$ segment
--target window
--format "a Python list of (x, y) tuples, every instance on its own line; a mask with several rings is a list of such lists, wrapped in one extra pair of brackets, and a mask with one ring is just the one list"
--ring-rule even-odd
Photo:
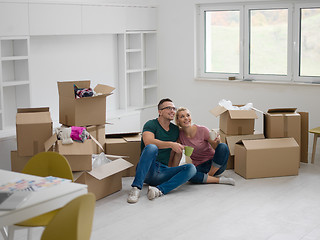
[(231, 76), (241, 80), (247, 80), (291, 82), (320, 82), (320, 30), (320, 3), (290, 2), (279, 2), (248, 4), (244, 3), (216, 4), (204, 4), (198, 6), (197, 73), (197, 77), (225, 79)]

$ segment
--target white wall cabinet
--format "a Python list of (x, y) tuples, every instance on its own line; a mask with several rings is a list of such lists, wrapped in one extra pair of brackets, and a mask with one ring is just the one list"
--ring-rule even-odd
[(0, 36), (15, 36), (28, 35), (29, 33), (28, 7), (28, 3), (0, 3)]
[(113, 33), (111, 34), (120, 33), (124, 33), (126, 26), (126, 12), (124, 7), (102, 6), (82, 6), (82, 34), (96, 34)]
[(153, 106), (157, 103), (157, 68), (156, 35), (156, 31), (131, 31), (119, 36), (119, 78), (120, 100), (120, 108), (128, 111)]
[[(113, 34), (118, 37), (118, 50), (117, 54), (118, 66), (117, 72), (119, 77), (117, 89), (119, 100), (116, 104), (112, 119), (118, 123), (111, 131), (115, 132), (121, 129), (137, 131), (140, 126), (140, 109), (151, 106), (155, 106), (157, 102), (157, 61), (156, 44), (157, 12), (155, 7), (93, 4), (87, 4), (82, 2), (64, 3), (24, 1), (13, 3), (0, 1), (0, 134), (1, 138), (7, 130), (12, 131), (14, 136), (16, 109), (22, 107), (31, 107), (31, 80), (29, 76), (29, 59), (30, 53), (29, 46), (33, 41), (33, 36), (104, 34)], [(132, 121), (139, 124), (132, 125)]]
[(156, 8), (148, 7), (126, 7), (126, 30), (134, 30), (132, 31), (139, 30), (156, 30), (157, 28), (157, 10)]
[(82, 15), (81, 14), (81, 5), (55, 4), (36, 4), (30, 3), (29, 6), (30, 35), (63, 35), (80, 34), (82, 33), (81, 26)]
[(15, 128), (15, 120), (17, 108), (28, 107), (30, 106), (30, 91), (29, 68), (29, 37), (0, 37), (0, 82), (1, 86), (0, 91), (0, 130), (10, 130)]

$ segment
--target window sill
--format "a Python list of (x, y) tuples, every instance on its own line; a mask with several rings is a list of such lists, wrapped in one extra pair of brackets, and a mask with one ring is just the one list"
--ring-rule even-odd
[(320, 88), (320, 83), (304, 82), (286, 82), (272, 81), (254, 80), (229, 80), (221, 79), (205, 78), (197, 77), (193, 80), (198, 81), (210, 81), (215, 82), (234, 83), (241, 83), (260, 84), (266, 84), (281, 85), (300, 86), (319, 86)]

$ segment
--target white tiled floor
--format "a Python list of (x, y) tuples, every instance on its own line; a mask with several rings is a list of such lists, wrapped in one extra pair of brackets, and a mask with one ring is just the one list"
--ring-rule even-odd
[[(123, 190), (97, 201), (91, 240), (126, 239), (171, 239), (184, 240), (188, 239), (245, 240), (320, 240), (320, 165), (317, 161), (316, 165), (308, 164), (301, 164), (299, 176), (245, 180), (231, 170), (227, 170), (224, 175), (232, 177), (236, 180), (236, 186), (220, 185), (200, 185), (186, 184), (163, 197), (150, 201), (146, 197), (147, 186), (143, 188), (141, 198), (137, 204), (127, 204), (126, 199), (133, 178), (123, 178)], [(21, 230), (16, 239), (25, 239)], [(41, 231), (37, 230), (35, 239), (39, 239)]]

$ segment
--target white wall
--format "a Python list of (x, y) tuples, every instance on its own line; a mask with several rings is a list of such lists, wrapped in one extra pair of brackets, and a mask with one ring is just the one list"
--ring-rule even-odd
[[(31, 37), (30, 42), (30, 67), (31, 91), (31, 103), (32, 107), (49, 106), (53, 121), (58, 123), (59, 111), (59, 101), (57, 85), (57, 81), (68, 80), (90, 80), (93, 88), (99, 83), (109, 85), (117, 88), (118, 69), (117, 54), (117, 40), (114, 34), (108, 35), (51, 36)], [(118, 103), (118, 95), (116, 90), (115, 93), (107, 98), (108, 110), (115, 109)]]
[[(287, 107), (297, 107), (299, 111), (308, 111), (310, 128), (316, 127), (320, 125), (320, 112), (317, 106), (320, 99), (320, 86), (279, 85), (275, 84), (262, 84), (241, 82), (237, 83), (233, 82), (201, 81), (194, 80), (195, 48), (195, 4), (202, 3), (218, 2), (219, 1), (177, 0), (173, 1), (167, 0), (160, 0), (158, 10), (158, 41), (159, 63), (159, 98), (165, 97), (169, 97), (173, 99), (176, 106), (185, 106), (191, 110), (194, 122), (212, 128), (218, 128), (218, 120), (208, 111), (216, 106), (221, 99), (227, 99), (236, 104), (240, 104), (252, 102), (256, 108), (266, 111), (268, 108)], [(256, 129), (262, 132), (262, 118), (259, 114), (259, 118), (256, 122)], [(312, 139), (310, 135), (309, 148), (311, 152)]]

